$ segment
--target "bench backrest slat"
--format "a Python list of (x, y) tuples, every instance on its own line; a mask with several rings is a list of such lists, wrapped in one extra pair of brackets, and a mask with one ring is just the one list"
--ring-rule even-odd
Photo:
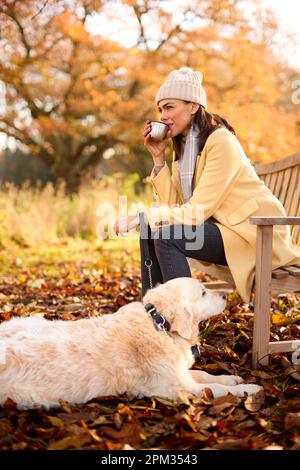
[[(269, 163), (257, 163), (254, 165), (256, 172), (264, 183), (281, 202), (289, 216), (300, 216), (300, 152), (293, 155), (277, 161)], [(299, 245), (300, 245), (300, 226), (292, 226), (291, 230), (293, 241)]]

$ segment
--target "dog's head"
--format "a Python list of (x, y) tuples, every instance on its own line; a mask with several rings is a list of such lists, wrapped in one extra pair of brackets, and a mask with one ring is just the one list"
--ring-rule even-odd
[(192, 342), (197, 341), (198, 333), (198, 325), (200, 321), (205, 320), (220, 313), (224, 310), (226, 303), (226, 296), (224, 293), (216, 292), (205, 288), (201, 282), (195, 279), (182, 277), (171, 280), (159, 285), (153, 289), (147, 291), (143, 299), (144, 304), (151, 303), (155, 306), (158, 312), (166, 318), (171, 326), (170, 332), (176, 332), (184, 338)]

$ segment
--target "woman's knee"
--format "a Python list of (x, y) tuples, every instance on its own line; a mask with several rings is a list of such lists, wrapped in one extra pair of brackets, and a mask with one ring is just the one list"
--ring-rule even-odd
[(163, 250), (167, 247), (176, 245), (176, 235), (176, 230), (174, 230), (174, 226), (169, 225), (171, 226), (164, 227), (157, 230), (154, 234), (153, 240), (155, 249), (156, 251)]

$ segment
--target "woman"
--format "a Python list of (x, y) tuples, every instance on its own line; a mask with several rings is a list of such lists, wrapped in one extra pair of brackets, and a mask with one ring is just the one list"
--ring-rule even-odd
[[(178, 277), (190, 277), (191, 273), (187, 260), (187, 256), (205, 262), (228, 265), (235, 281), (237, 290), (245, 302), (249, 302), (255, 271), (256, 226), (249, 223), (249, 217), (253, 215), (286, 216), (285, 211), (281, 203), (260, 180), (237, 139), (233, 128), (221, 117), (206, 111), (206, 95), (202, 85), (202, 74), (185, 67), (172, 72), (157, 92), (156, 103), (161, 114), (161, 121), (169, 126), (168, 134), (163, 141), (157, 142), (151, 138), (151, 123), (146, 124), (144, 130), (144, 144), (151, 154), (154, 164), (151, 179), (157, 201), (164, 205), (163, 210), (159, 207), (146, 211), (148, 227), (142, 221), (140, 242), (141, 254), (142, 296), (153, 285)], [(292, 245), (289, 226), (274, 226), (272, 269), (288, 264), (300, 263), (300, 249)], [(173, 150), (172, 175), (165, 160), (166, 144), (168, 138), (172, 138)], [(201, 243), (192, 243), (198, 239)], [(194, 241), (190, 236), (194, 233)]]

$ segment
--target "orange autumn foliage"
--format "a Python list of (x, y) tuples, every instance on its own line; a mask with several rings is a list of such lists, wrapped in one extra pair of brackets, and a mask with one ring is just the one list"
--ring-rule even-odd
[[(0, 109), (0, 131), (22, 143), (29, 151), (45, 162), (55, 175), (64, 179), (69, 190), (76, 190), (81, 180), (99, 164), (104, 165), (105, 171), (113, 170), (136, 171), (145, 176), (151, 167), (151, 162), (143, 146), (142, 131), (145, 120), (157, 115), (154, 99), (157, 88), (172, 69), (186, 65), (202, 71), (208, 98), (208, 110), (222, 115), (233, 125), (244, 148), (252, 160), (270, 161), (298, 151), (300, 143), (299, 125), (300, 117), (299, 107), (292, 102), (292, 83), (297, 79), (297, 71), (286, 65), (271, 47), (278, 32), (278, 26), (272, 14), (265, 9), (263, 0), (255, 0), (252, 11), (248, 11), (244, 1), (216, 0), (182, 2), (172, 9), (168, 8), (161, 2), (123, 0), (117, 5), (111, 0), (80, 0), (56, 2), (49, 0), (42, 5), (38, 0), (9, 0), (1, 5), (0, 16), (2, 27), (2, 50), (0, 54), (0, 79), (3, 85), (4, 106)], [(117, 19), (128, 29), (128, 36), (132, 33), (132, 24), (136, 24), (136, 44), (129, 46), (109, 36), (109, 22)], [(112, 147), (115, 151), (113, 160), (103, 162), (103, 153)], [(98, 27), (91, 28), (90, 21), (96, 17)]]

